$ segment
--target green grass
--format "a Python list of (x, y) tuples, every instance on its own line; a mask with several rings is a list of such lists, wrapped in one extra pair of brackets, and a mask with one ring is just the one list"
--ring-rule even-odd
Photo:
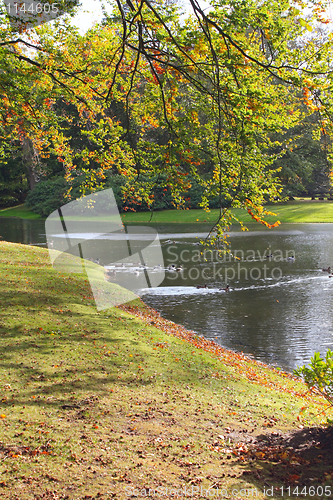
[[(327, 201), (312, 201), (308, 200), (302, 201), (298, 200), (290, 202), (268, 205), (264, 208), (277, 214), (276, 216), (268, 216), (266, 220), (270, 223), (274, 223), (277, 219), (282, 223), (333, 223), (333, 202)], [(219, 209), (214, 209), (209, 212), (202, 210), (193, 209), (195, 210), (171, 210), (154, 212), (151, 223), (190, 223), (205, 222), (213, 224), (219, 215)], [(16, 207), (0, 210), (0, 217), (18, 217), (28, 219), (42, 219), (39, 215), (34, 213), (23, 205)], [(122, 218), (124, 223), (143, 223), (147, 224), (150, 220), (151, 216), (151, 212), (122, 213)], [(253, 223), (252, 219), (244, 209), (234, 209), (233, 213), (246, 224)]]
[[(126, 306), (97, 313), (86, 276), (56, 271), (50, 266), (46, 249), (2, 242), (0, 246), (1, 305), (0, 330), (0, 482), (1, 500), (60, 499), (82, 500), (90, 498), (103, 500), (129, 498), (132, 489), (191, 486), (258, 489), (257, 499), (266, 498), (262, 492), (265, 485), (293, 484), (294, 470), (300, 484), (325, 484), (332, 465), (322, 449), (314, 449), (317, 458), (310, 467), (285, 441), (272, 455), (265, 451), (245, 451), (262, 434), (283, 433), (299, 429), (301, 408), (310, 407), (305, 414), (308, 422), (318, 424), (322, 418), (323, 401), (306, 398), (304, 385), (291, 377), (237, 354), (218, 348), (213, 344), (160, 317), (138, 300)], [(196, 499), (206, 498), (198, 493)]]
[[(268, 205), (264, 208), (277, 214), (276, 216), (269, 216), (265, 219), (270, 223), (274, 223), (277, 219), (282, 223), (321, 223), (328, 222), (333, 223), (333, 202), (325, 201), (295, 201), (282, 204)], [(155, 212), (151, 220), (152, 223), (185, 223), (208, 222), (213, 223), (219, 217), (219, 209), (214, 209), (209, 212), (201, 210), (184, 210), (180, 211), (172, 210)], [(137, 212), (135, 213), (127, 213), (123, 215), (123, 222), (128, 223), (147, 223), (150, 219), (151, 214), (144, 212)], [(252, 219), (244, 209), (234, 209), (233, 212), (244, 224), (254, 223)]]
[(18, 206), (4, 209), (0, 209), (0, 217), (16, 217), (24, 219), (41, 219), (41, 217), (37, 214), (33, 212), (29, 209), (23, 204)]

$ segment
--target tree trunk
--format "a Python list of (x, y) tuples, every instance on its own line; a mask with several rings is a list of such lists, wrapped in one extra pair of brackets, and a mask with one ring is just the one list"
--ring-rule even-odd
[(22, 159), (25, 167), (27, 171), (27, 178), (30, 190), (33, 190), (37, 183), (36, 166), (36, 154), (31, 140), (25, 135), (22, 142), (22, 151), (23, 149)]

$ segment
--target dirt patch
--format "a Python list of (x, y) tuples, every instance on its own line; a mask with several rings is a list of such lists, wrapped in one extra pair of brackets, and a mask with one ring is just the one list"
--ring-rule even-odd
[(322, 486), (331, 484), (333, 476), (333, 428), (318, 428), (310, 427), (284, 433), (276, 431), (255, 436), (242, 433), (230, 433), (230, 439), (237, 442), (232, 448), (232, 453), (237, 456), (239, 461), (245, 465), (251, 465), (251, 470), (244, 470), (243, 475), (255, 474), (258, 478), (268, 480), (270, 484), (274, 483), (285, 487), (289, 485), (302, 486)]

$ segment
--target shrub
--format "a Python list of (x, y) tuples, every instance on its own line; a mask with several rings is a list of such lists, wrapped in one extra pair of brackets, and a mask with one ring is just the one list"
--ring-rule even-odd
[[(144, 211), (148, 210), (148, 204), (144, 201), (138, 203), (134, 201), (123, 199), (122, 188), (126, 183), (126, 178), (120, 175), (111, 173), (107, 175), (107, 179), (104, 188), (112, 187), (119, 210), (122, 212), (133, 209), (136, 211)], [(153, 189), (154, 197), (154, 202), (153, 207), (154, 211), (163, 210), (173, 208), (172, 199), (170, 192), (170, 188), (166, 187), (166, 183), (167, 175), (152, 178), (153, 182), (157, 182)], [(141, 175), (135, 186), (143, 187), (148, 186), (151, 181), (148, 177)]]
[[(64, 199), (68, 187), (63, 177), (54, 177), (48, 180), (41, 180), (32, 191), (30, 191), (26, 199), (26, 206), (43, 217), (48, 217), (52, 212), (68, 202)], [(104, 182), (103, 189), (112, 188), (119, 211), (122, 212), (133, 209), (136, 211), (144, 211), (148, 210), (148, 204), (144, 201), (139, 203), (134, 200), (124, 200), (122, 189), (126, 183), (126, 178), (120, 175), (109, 172)], [(170, 188), (167, 181), (167, 175), (161, 175), (152, 179), (156, 184), (153, 189), (154, 199), (153, 210), (155, 211), (175, 208), (174, 206)], [(188, 191), (184, 193), (185, 205), (188, 208), (198, 208), (204, 189), (195, 179), (189, 176), (191, 187)], [(74, 200), (81, 197), (80, 186), (84, 181), (84, 175), (79, 175), (73, 180), (71, 194), (71, 199)], [(134, 186), (147, 187), (151, 184), (151, 179), (142, 175)], [(215, 208), (219, 207), (219, 197), (215, 196), (209, 203), (209, 208)]]
[(300, 367), (293, 371), (295, 375), (303, 378), (308, 388), (314, 392), (323, 396), (333, 408), (333, 352), (329, 349), (326, 354), (325, 359), (322, 359), (320, 353), (316, 352), (314, 354), (309, 365)]
[(33, 212), (37, 213), (43, 217), (47, 217), (49, 215), (55, 210), (65, 204), (64, 197), (66, 186), (65, 180), (61, 177), (55, 178), (44, 181), (40, 181), (33, 190), (29, 192), (25, 202), (26, 206), (32, 209)]

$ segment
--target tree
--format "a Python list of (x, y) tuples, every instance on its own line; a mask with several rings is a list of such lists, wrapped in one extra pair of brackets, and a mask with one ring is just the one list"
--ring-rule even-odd
[(21, 204), (24, 202), (29, 189), (26, 177), (26, 172), (21, 160), (21, 148), (17, 147), (16, 151), (13, 147), (10, 152), (10, 157), (6, 160), (0, 161), (0, 206), (3, 207)]
[[(273, 135), (296, 125), (301, 117), (295, 91), (303, 92), (305, 104), (311, 112), (317, 112), (321, 118), (317, 133), (330, 133), (331, 85), (331, 41), (312, 37), (300, 48), (294, 42), (310, 30), (315, 21), (323, 23), (321, 2), (313, 2), (312, 19), (304, 17), (301, 4), (298, 9), (289, 0), (264, 2), (224, 0), (215, 5), (206, 13), (195, 0), (190, 0), (193, 16), (183, 19), (175, 4), (159, 1), (140, 0), (136, 2), (128, 0), (125, 7), (117, 1), (113, 15), (82, 37), (72, 29), (65, 32), (60, 27), (46, 26), (38, 29), (38, 41), (6, 42), (2, 49), (19, 76), (21, 105), (24, 110), (24, 129), (41, 158), (53, 153), (64, 166), (69, 185), (77, 175), (84, 179), (82, 192), (101, 188), (107, 170), (117, 171), (129, 181), (124, 190), (130, 198), (154, 207), (154, 192), (161, 176), (165, 176), (165, 187), (171, 191), (176, 206), (184, 206), (183, 193), (190, 188), (190, 174), (202, 186), (203, 194), (201, 205), (207, 209), (210, 201), (218, 195), (220, 202), (220, 217), (216, 226), (220, 234), (231, 221), (231, 207), (243, 207), (258, 221), (270, 226), (265, 220), (265, 201), (276, 198), (282, 187), (272, 163), (284, 152), (277, 148), (286, 139), (272, 140)], [(75, 146), (66, 132), (75, 125), (81, 139)], [(34, 56), (28, 58), (22, 47), (28, 43), (35, 48)], [(28, 88), (28, 82), (33, 80), (34, 95)], [(12, 101), (7, 98), (6, 119)], [(134, 185), (143, 175), (146, 183)], [(277, 153), (270, 153), (275, 146)]]
[[(271, 165), (276, 157), (266, 151), (274, 145), (270, 138), (274, 132), (285, 130), (297, 123), (300, 113), (294, 95), (297, 88), (305, 93), (307, 105), (318, 110), (324, 106), (318, 99), (318, 93), (331, 69), (328, 57), (331, 52), (331, 41), (319, 44), (315, 37), (301, 47), (295, 47), (293, 41), (312, 29), (311, 23), (315, 21), (325, 23), (321, 2), (313, 2), (313, 19), (305, 19), (301, 9), (286, 1), (280, 2), (222, 1), (212, 6), (207, 14), (195, 0), (189, 0), (194, 16), (181, 23), (175, 6), (147, 0), (128, 1), (125, 8), (117, 1), (117, 10), (122, 27), (116, 67), (108, 97), (114, 97), (118, 74), (129, 56), (134, 58), (129, 76), (131, 83), (127, 90), (126, 107), (129, 123), (138, 113), (135, 108), (135, 92), (144, 73), (145, 113), (142, 118), (152, 126), (164, 128), (168, 141), (165, 146), (153, 151), (143, 133), (139, 148), (151, 157), (150, 165), (155, 152), (153, 173), (169, 172), (170, 184), (177, 198), (183, 175), (190, 172), (200, 178), (198, 166), (208, 157), (211, 165), (211, 178), (204, 182), (205, 191), (202, 204), (207, 207), (210, 198), (218, 194), (220, 198), (220, 223), (227, 224), (231, 217), (229, 207), (238, 206), (246, 208), (253, 218), (264, 223), (264, 202), (277, 196), (281, 189)], [(137, 155), (137, 161), (132, 175), (137, 176), (144, 168), (143, 155)], [(116, 15), (108, 21), (113, 22)]]
[[(52, 106), (53, 100), (61, 98), (64, 93), (73, 94), (73, 90), (65, 83), (68, 77), (75, 78), (79, 76), (66, 70), (62, 65), (61, 50), (65, 29), (67, 34), (75, 31), (69, 24), (67, 19), (60, 19), (52, 26), (53, 38), (53, 43), (52, 47), (45, 45), (39, 36), (43, 33), (43, 28), (22, 33), (31, 24), (28, 15), (19, 20), (16, 16), (5, 15), (6, 10), (15, 9), (15, 5), (5, 5), (1, 6), (3, 14), (0, 18), (0, 70), (1, 74), (0, 91), (0, 154), (9, 158), (12, 148), (15, 156), (19, 143), (22, 149), (21, 157), (27, 171), (27, 179), (31, 190), (44, 172), (43, 158), (49, 158), (50, 154), (55, 154), (61, 148), (64, 141), (59, 123), (59, 119)], [(77, 2), (73, 0), (60, 0), (56, 5), (59, 11), (69, 10)], [(42, 0), (38, 8), (46, 4), (49, 9), (50, 5)], [(44, 59), (38, 56), (39, 52), (44, 54)], [(26, 4), (19, 6), (20, 13)], [(39, 16), (36, 17), (36, 24), (40, 23)]]
[[(327, 134), (323, 134), (318, 138), (317, 132), (318, 124), (320, 118), (316, 112), (304, 117), (300, 122), (285, 132), (281, 141), (281, 133), (275, 138), (283, 144), (277, 147), (274, 153), (278, 152), (283, 154), (274, 162), (273, 166), (279, 170), (278, 176), (283, 186), (283, 190), (282, 194), (290, 197), (302, 195), (308, 195), (312, 196), (329, 194), (331, 190), (330, 167), (328, 160), (328, 155), (331, 144), (330, 138)], [(312, 137), (315, 133), (316, 137)]]

